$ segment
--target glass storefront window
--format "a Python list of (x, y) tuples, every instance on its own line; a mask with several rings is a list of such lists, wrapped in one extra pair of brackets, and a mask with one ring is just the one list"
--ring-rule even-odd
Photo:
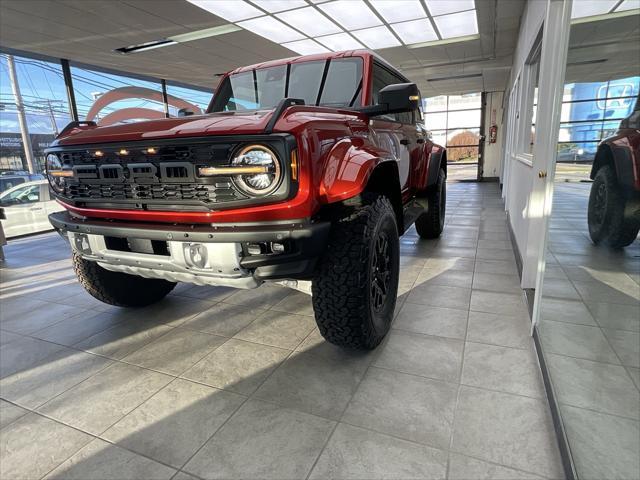
[(450, 111), (448, 114), (448, 123), (447, 128), (451, 129), (454, 128), (475, 128), (479, 127), (481, 120), (481, 109), (466, 111)]
[(635, 76), (603, 82), (572, 83), (565, 85), (561, 113), (557, 162), (591, 162), (597, 149), (597, 144), (604, 139), (615, 134), (622, 120), (630, 115), (634, 108), (640, 86), (640, 76)]
[(164, 110), (160, 82), (153, 82), (72, 66), (71, 71), (78, 112), (80, 119), (96, 121), (100, 125), (109, 125), (119, 123), (128, 123), (156, 118), (164, 118)]
[[(198, 108), (202, 112), (206, 111), (207, 108), (212, 97), (212, 90), (190, 88), (172, 85), (168, 83), (166, 87), (168, 95), (182, 100), (187, 102)], [(169, 100), (169, 108), (170, 116), (177, 116), (179, 108), (175, 106), (171, 105), (171, 97)]]
[(446, 130), (447, 124), (447, 112), (439, 112), (437, 113), (429, 113), (425, 114), (425, 124), (427, 129), (432, 130), (442, 130), (440, 129)]
[(447, 147), (447, 161), (452, 162), (461, 162), (476, 163), (478, 159), (480, 138), (480, 128), (482, 111), (481, 106), (481, 93), (476, 93), (465, 95), (440, 96), (424, 99), (425, 117), (425, 126), (431, 133), (433, 142)]
[[(101, 124), (125, 123), (156, 118), (164, 118), (165, 114), (160, 81), (142, 80), (130, 76), (114, 74), (71, 65), (71, 70), (78, 113), (81, 120), (89, 119)], [(44, 168), (44, 151), (58, 134), (71, 120), (66, 88), (60, 63), (13, 56), (16, 74), (25, 110), (26, 122), (34, 156), (34, 168), (39, 174)], [(8, 55), (2, 54), (0, 58), (0, 175), (29, 170), (18, 119), (18, 113), (9, 75)], [(177, 116), (179, 109), (186, 108), (197, 114), (205, 111), (212, 96), (212, 90), (173, 85), (168, 82), (167, 89), (170, 116)]]
[(481, 109), (481, 93), (470, 93), (472, 94), (458, 95), (452, 95), (448, 96), (448, 110), (462, 110)]
[(447, 111), (447, 96), (438, 96), (436, 97), (424, 98), (424, 112), (430, 112)]
[[(27, 58), (14, 56), (16, 74), (25, 110), (27, 128), (31, 141), (36, 171), (41, 172), (44, 167), (44, 151), (59, 132), (70, 120), (69, 110), (61, 66), (59, 64)], [(28, 170), (27, 162), (18, 120), (18, 112), (10, 81), (7, 55), (1, 54), (0, 59), (0, 174)]]

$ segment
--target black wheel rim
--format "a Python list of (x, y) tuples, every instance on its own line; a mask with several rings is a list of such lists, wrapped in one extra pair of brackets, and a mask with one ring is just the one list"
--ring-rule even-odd
[(606, 209), (607, 194), (606, 187), (605, 183), (600, 183), (597, 187), (595, 192), (593, 213), (593, 217), (597, 225), (601, 225), (604, 221)]
[(388, 295), (391, 278), (391, 258), (388, 237), (384, 232), (380, 232), (375, 239), (372, 266), (371, 298), (372, 306), (375, 312), (379, 312), (384, 308)]

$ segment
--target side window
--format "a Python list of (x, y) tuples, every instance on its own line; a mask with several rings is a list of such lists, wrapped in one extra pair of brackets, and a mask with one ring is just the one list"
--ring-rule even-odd
[(320, 105), (333, 106), (359, 106), (361, 94), (362, 70), (362, 59), (355, 57), (353, 58), (335, 59), (330, 62), (320, 101)]
[(31, 185), (19, 188), (10, 193), (3, 198), (3, 201), (8, 203), (17, 204), (34, 203), (40, 201), (40, 184)]
[[(382, 88), (397, 82), (394, 76), (387, 70), (376, 63), (374, 63), (373, 68), (372, 91), (372, 100), (373, 104), (377, 104), (379, 101), (379, 93)], [(381, 115), (379, 118), (399, 122), (400, 120), (398, 114)]]
[(289, 84), (288, 96), (294, 98), (299, 98), (304, 99), (306, 105), (316, 105), (319, 90), (321, 85), (323, 73), (326, 61), (314, 61), (312, 62), (305, 62), (291, 65)]
[[(380, 90), (389, 85), (400, 83), (405, 83), (405, 80), (401, 79), (385, 68), (374, 62), (373, 68), (372, 91), (372, 100), (373, 104), (378, 103)], [(402, 113), (384, 115), (380, 117), (386, 120), (396, 121), (405, 124), (409, 124), (413, 123), (413, 112), (404, 112)]]

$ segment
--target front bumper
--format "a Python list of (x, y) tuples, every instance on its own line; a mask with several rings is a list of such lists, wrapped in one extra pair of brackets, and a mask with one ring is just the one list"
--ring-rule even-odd
[[(326, 245), (330, 227), (330, 222), (299, 221), (232, 226), (224, 224), (196, 225), (166, 225), (146, 223), (116, 222), (106, 220), (77, 218), (65, 211), (51, 214), (49, 220), (55, 229), (70, 240), (73, 249), (85, 259), (95, 261), (108, 270), (124, 272), (150, 278), (161, 278), (171, 281), (195, 283), (201, 285), (220, 285), (241, 288), (253, 288), (268, 280), (307, 280), (312, 277), (316, 262)], [(251, 254), (249, 244), (266, 246), (264, 252)], [(275, 254), (269, 250), (275, 244), (283, 245), (283, 251)]]

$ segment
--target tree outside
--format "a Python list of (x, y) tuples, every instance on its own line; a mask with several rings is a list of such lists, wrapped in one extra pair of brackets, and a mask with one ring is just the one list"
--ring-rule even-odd
[(465, 130), (453, 136), (447, 143), (447, 160), (452, 162), (467, 160), (473, 160), (477, 161), (478, 153), (478, 146), (480, 139), (479, 135), (467, 130)]

